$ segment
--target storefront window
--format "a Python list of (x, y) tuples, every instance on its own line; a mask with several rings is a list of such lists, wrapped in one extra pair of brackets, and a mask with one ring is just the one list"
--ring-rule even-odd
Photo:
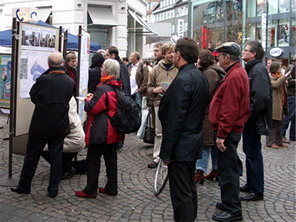
[(278, 37), (277, 30), (278, 32), (277, 27), (277, 20), (274, 20), (268, 23), (268, 47), (275, 47), (279, 46), (277, 44), (277, 35)]
[(247, 18), (255, 17), (256, 13), (255, 15), (256, 9), (256, 0), (247, 0)]
[[(280, 13), (289, 12), (290, 4), (290, 0), (279, 0), (279, 11)], [(296, 0), (291, 0), (294, 1)]]
[(262, 36), (261, 23), (257, 23), (256, 28), (256, 33), (255, 40), (256, 40), (261, 42)]
[(251, 40), (255, 40), (255, 26), (256, 24), (254, 23), (250, 24), (252, 23), (247, 23), (245, 29), (246, 27), (245, 33), (246, 31), (246, 39), (244, 40), (248, 41)]
[(266, 12), (266, 0), (257, 0), (257, 9), (256, 13), (257, 17), (263, 15), (261, 14)]
[(242, 20), (242, 0), (238, 0), (236, 3), (228, 2), (227, 3), (227, 15), (228, 21), (238, 20)]
[(292, 0), (292, 3), (291, 6), (292, 4), (291, 11), (294, 11), (295, 13), (296, 9), (296, 1)]
[(271, 14), (277, 14), (278, 12), (278, 0), (268, 0), (268, 13)]
[(292, 25), (291, 36), (291, 41), (290, 46), (292, 46), (296, 47), (295, 36), (296, 38), (296, 19), (294, 18), (292, 18), (291, 21)]
[(279, 42), (279, 46), (289, 46), (289, 20), (287, 19), (282, 19), (284, 20), (279, 20), (278, 36)]

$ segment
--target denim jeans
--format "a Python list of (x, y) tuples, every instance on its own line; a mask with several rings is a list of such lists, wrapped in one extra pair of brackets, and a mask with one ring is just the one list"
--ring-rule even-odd
[(132, 95), (131, 96), (132, 99), (135, 100), (135, 101), (139, 106), (140, 107), (142, 108), (142, 97), (140, 93), (138, 92)]
[(205, 173), (207, 172), (207, 168), (208, 164), (210, 151), (211, 151), (212, 163), (212, 168), (213, 170), (217, 170), (217, 153), (216, 148), (213, 144), (213, 146), (207, 146), (202, 148), (202, 159), (198, 159), (196, 164), (196, 168), (197, 170), (201, 170)]
[(286, 133), (287, 128), (288, 129), (290, 121), (291, 123), (289, 135), (289, 138), (295, 140), (295, 134), (296, 136), (295, 127), (295, 117), (296, 119), (295, 112), (295, 102), (296, 96), (288, 96), (289, 115), (290, 116), (284, 116), (283, 123), (282, 132), (282, 136), (285, 137)]

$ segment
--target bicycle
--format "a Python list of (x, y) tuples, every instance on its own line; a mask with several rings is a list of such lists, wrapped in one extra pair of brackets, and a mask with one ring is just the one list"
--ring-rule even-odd
[(162, 192), (168, 180), (168, 166), (166, 164), (165, 165), (161, 159), (160, 159), (158, 163), (158, 164), (155, 176), (154, 185), (154, 195), (157, 196)]

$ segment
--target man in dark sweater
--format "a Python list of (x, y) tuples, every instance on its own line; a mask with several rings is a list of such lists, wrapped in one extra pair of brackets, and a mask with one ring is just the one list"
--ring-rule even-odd
[(18, 186), (14, 187), (11, 187), (11, 191), (25, 194), (29, 194), (31, 190), (31, 183), (35, 173), (39, 160), (41, 154), (46, 144), (48, 144), (51, 159), (50, 176), (48, 191), (48, 196), (53, 198), (58, 195), (59, 186), (62, 170), (62, 154), (64, 138), (68, 134), (70, 130), (68, 114), (69, 106), (69, 102), (71, 98), (74, 83), (70, 77), (66, 75), (63, 65), (63, 58), (60, 52), (54, 51), (48, 58), (49, 69), (37, 79), (36, 83), (32, 87), (30, 91), (31, 100), (35, 105), (35, 107), (29, 130), (29, 138), (23, 167)]

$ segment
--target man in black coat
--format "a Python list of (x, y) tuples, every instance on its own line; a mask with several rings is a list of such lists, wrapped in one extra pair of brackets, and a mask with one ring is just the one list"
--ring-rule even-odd
[(131, 96), (130, 79), (128, 71), (126, 64), (125, 64), (120, 60), (118, 48), (114, 46), (111, 46), (106, 49), (106, 59), (110, 58), (114, 59), (118, 61), (120, 65), (120, 78), (122, 81), (122, 88), (125, 93), (130, 96)]
[(19, 182), (18, 187), (11, 187), (11, 191), (19, 193), (29, 194), (31, 189), (31, 183), (37, 167), (39, 159), (45, 145), (48, 144), (51, 160), (50, 177), (48, 189), (48, 196), (53, 198), (58, 194), (60, 178), (62, 171), (62, 154), (64, 138), (69, 133), (70, 129), (68, 116), (69, 104), (72, 94), (74, 83), (70, 77), (66, 75), (63, 65), (63, 57), (61, 53), (56, 51), (51, 53), (48, 58), (49, 69), (37, 79), (36, 83), (32, 87), (30, 91), (31, 100), (35, 105), (35, 109), (32, 118), (29, 130), (29, 138), (24, 163)]
[(168, 164), (168, 173), (170, 184), (170, 192), (174, 213), (174, 219), (177, 221), (194, 221), (197, 214), (197, 191), (194, 179), (196, 160), (201, 157), (201, 153), (203, 145), (202, 132), (202, 123), (204, 116), (205, 105), (207, 101), (209, 92), (208, 82), (204, 76), (196, 67), (194, 63), (197, 61), (199, 52), (196, 42), (190, 38), (183, 38), (178, 40), (175, 48), (174, 59), (174, 64), (179, 70), (177, 75), (167, 90), (160, 104), (158, 115), (163, 128), (163, 139), (161, 147), (160, 156), (164, 163)]
[(255, 41), (251, 41), (246, 43), (243, 53), (242, 59), (247, 63), (245, 67), (249, 78), (250, 98), (250, 116), (244, 127), (243, 134), (243, 150), (246, 155), (246, 177), (247, 181), (244, 186), (240, 187), (240, 191), (245, 192), (251, 192), (248, 194), (240, 198), (243, 200), (250, 201), (263, 200), (264, 186), (264, 177), (263, 160), (261, 148), (261, 135), (267, 135), (271, 132), (272, 116), (272, 89), (267, 69), (262, 61), (264, 54), (264, 50), (259, 42)]

